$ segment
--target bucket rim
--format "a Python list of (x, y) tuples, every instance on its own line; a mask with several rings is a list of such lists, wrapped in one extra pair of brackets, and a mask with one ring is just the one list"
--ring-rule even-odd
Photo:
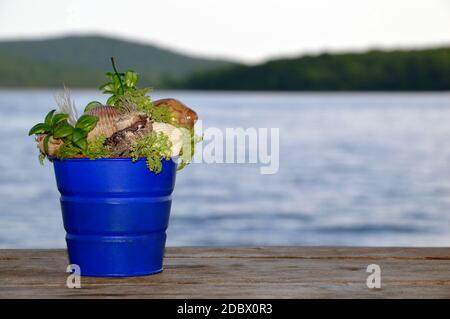
[[(55, 157), (51, 158), (49, 156), (49, 160), (54, 161), (62, 162), (63, 161), (131, 161), (136, 162), (140, 161), (144, 161), (147, 159), (144, 157), (139, 158), (135, 160), (134, 160), (130, 157), (124, 157), (116, 158), (118, 157), (112, 158), (96, 158), (92, 159), (88, 158), (66, 158), (60, 159)], [(177, 158), (178, 157), (172, 157), (170, 160), (162, 159), (162, 161), (172, 161), (176, 162)]]

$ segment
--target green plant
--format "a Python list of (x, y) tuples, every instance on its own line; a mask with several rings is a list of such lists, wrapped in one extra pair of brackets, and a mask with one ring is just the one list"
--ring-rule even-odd
[(113, 106), (117, 106), (119, 101), (118, 97), (124, 95), (128, 91), (133, 91), (137, 89), (136, 86), (138, 79), (138, 74), (131, 70), (126, 71), (126, 73), (119, 73), (115, 64), (114, 58), (111, 56), (111, 61), (114, 72), (107, 72), (106, 75), (111, 81), (101, 86), (98, 88), (104, 92), (102, 93), (113, 94), (107, 99), (107, 104)]
[(56, 113), (55, 109), (49, 112), (46, 116), (43, 123), (39, 123), (32, 127), (28, 133), (29, 136), (34, 135), (45, 135), (43, 142), (44, 148), (45, 153), (48, 153), (48, 147), (50, 138), (52, 137), (56, 139), (61, 138), (67, 136), (68, 128), (70, 126), (67, 121), (69, 115), (62, 113)]
[(106, 158), (111, 157), (111, 150), (109, 146), (105, 145), (106, 137), (106, 136), (101, 135), (96, 137), (93, 140), (88, 142), (88, 146), (86, 154), (89, 158), (93, 159), (98, 158)]
[[(148, 95), (151, 88), (137, 88), (138, 74), (130, 70), (124, 73), (119, 73), (112, 57), (111, 59), (113, 71), (106, 74), (110, 81), (99, 88), (104, 92), (111, 95), (106, 104), (117, 108), (124, 112), (146, 112), (153, 122), (160, 122), (174, 125), (169, 129), (173, 131), (175, 125), (182, 133), (182, 144), (180, 152), (172, 155), (172, 137), (177, 145), (176, 150), (178, 150), (179, 135), (177, 131), (176, 138), (165, 130), (158, 132), (154, 131), (134, 141), (129, 149), (132, 160), (136, 161), (141, 158), (145, 158), (148, 169), (157, 174), (162, 171), (162, 160), (170, 160), (173, 155), (179, 157), (179, 170), (185, 167), (191, 160), (194, 153), (194, 145), (202, 139), (195, 135), (194, 130), (181, 127), (175, 120), (170, 107), (155, 106)], [(75, 107), (67, 91), (57, 102), (60, 109), (65, 111), (57, 113), (55, 109), (48, 113), (43, 123), (38, 123), (29, 131), (29, 135), (36, 134), (40, 150), (39, 159), (41, 163), (47, 156), (51, 159), (55, 156), (60, 159), (81, 157), (93, 159), (98, 158), (113, 158), (113, 147), (107, 140), (106, 136), (99, 136), (87, 139), (88, 135), (97, 124), (99, 118), (85, 113), (77, 121)], [(86, 105), (85, 112), (104, 105), (100, 102), (92, 101)], [(49, 143), (51, 147), (49, 153)]]
[(84, 114), (77, 121), (72, 131), (71, 138), (71, 142), (82, 150), (86, 150), (88, 146), (87, 137), (88, 133), (95, 127), (98, 121), (98, 117)]
[(161, 173), (162, 167), (162, 159), (170, 160), (171, 156), (171, 150), (172, 144), (169, 139), (168, 136), (161, 132), (157, 133), (153, 132), (148, 134), (132, 143), (131, 148), (131, 152), (132, 160), (136, 161), (140, 158), (146, 158), (146, 163), (149, 170), (157, 174)]
[(91, 159), (100, 158), (106, 158), (111, 157), (111, 150), (109, 146), (105, 145), (106, 137), (104, 136), (97, 136), (92, 140), (87, 142), (87, 149), (82, 149), (70, 142), (63, 144), (58, 151), (57, 158), (62, 159), (66, 158), (87, 157)]
[(117, 106), (122, 109), (126, 109), (126, 105), (133, 105), (137, 111), (146, 112), (153, 121), (158, 122), (168, 123), (174, 125), (173, 120), (172, 122), (173, 115), (171, 110), (167, 108), (161, 107), (155, 107), (151, 101), (150, 97), (146, 95), (150, 90), (150, 88), (143, 88), (139, 89), (126, 91), (123, 95), (117, 96), (118, 101)]
[[(124, 111), (128, 111), (131, 104), (137, 111), (141, 111), (147, 113), (151, 117), (153, 121), (173, 124), (172, 121), (172, 111), (167, 108), (154, 107), (154, 106), (149, 96), (147, 95), (152, 89), (148, 87), (140, 88), (137, 87), (137, 83), (139, 79), (139, 74), (131, 70), (128, 70), (124, 73), (118, 72), (114, 59), (111, 58), (112, 67), (114, 72), (107, 72), (106, 75), (110, 81), (99, 87), (102, 92), (106, 94), (111, 94), (107, 101), (107, 105), (114, 106)], [(85, 107), (85, 112), (97, 106), (101, 105), (101, 103), (96, 101), (92, 101)]]
[(203, 140), (203, 136), (199, 136), (195, 134), (194, 130), (189, 130), (185, 128), (179, 128), (182, 130), (183, 134), (183, 142), (180, 154), (180, 161), (177, 169), (178, 171), (183, 169), (184, 167), (190, 163), (193, 156), (195, 152), (195, 145), (199, 142)]
[(80, 148), (75, 146), (73, 143), (69, 142), (68, 143), (64, 143), (59, 149), (56, 156), (59, 159), (70, 158), (83, 157), (83, 152)]
[(172, 112), (169, 108), (161, 107), (150, 107), (142, 111), (147, 113), (155, 122), (161, 122), (171, 124), (177, 126), (177, 125), (178, 124), (173, 121), (173, 116)]
[(66, 149), (77, 148), (81, 151), (86, 150), (88, 145), (87, 138), (88, 133), (96, 126), (98, 119), (97, 117), (89, 115), (84, 115), (79, 118), (74, 126), (70, 125), (67, 120), (69, 115), (62, 113), (56, 113), (56, 110), (52, 110), (47, 115), (43, 123), (39, 123), (31, 128), (28, 134), (45, 135), (43, 142), (45, 154), (48, 154), (48, 146), (50, 138), (60, 139), (64, 142), (63, 146), (65, 146), (63, 150)]
[(85, 113), (92, 109), (96, 107), (102, 106), (104, 105), (100, 102), (96, 101), (91, 101), (93, 102), (89, 102), (86, 106), (84, 110), (84, 114)]
[(145, 88), (137, 89), (132, 90), (126, 90), (123, 94), (114, 96), (116, 100), (115, 102), (115, 106), (121, 109), (126, 108), (127, 104), (133, 105), (139, 111), (145, 111), (148, 109), (153, 107), (153, 104), (150, 98), (147, 94), (151, 91), (151, 88)]
[(44, 153), (40, 152), (39, 151), (38, 159), (41, 165), (44, 165), (44, 161), (46, 157), (46, 155)]

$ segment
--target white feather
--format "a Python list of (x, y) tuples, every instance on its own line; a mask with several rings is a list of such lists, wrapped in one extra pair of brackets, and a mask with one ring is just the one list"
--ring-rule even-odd
[(60, 113), (69, 114), (68, 123), (75, 127), (78, 117), (78, 115), (74, 102), (71, 97), (70, 91), (64, 86), (64, 90), (59, 92), (55, 95), (55, 98), (58, 108), (57, 112)]

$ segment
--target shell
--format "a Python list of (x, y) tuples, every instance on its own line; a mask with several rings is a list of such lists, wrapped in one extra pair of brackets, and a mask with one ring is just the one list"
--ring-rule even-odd
[(130, 156), (130, 148), (132, 143), (137, 139), (144, 136), (152, 131), (152, 123), (148, 115), (142, 112), (132, 112), (130, 113), (126, 113), (115, 119), (115, 127), (117, 131), (110, 137), (106, 141), (106, 145), (110, 146), (112, 150), (112, 155), (118, 157)]
[(153, 102), (154, 107), (165, 107), (170, 109), (173, 113), (173, 120), (180, 126), (189, 128), (193, 128), (195, 123), (198, 119), (197, 113), (187, 106), (180, 101), (172, 98), (165, 99), (161, 99)]
[(157, 132), (161, 132), (167, 135), (172, 144), (171, 150), (172, 154), (172, 156), (176, 156), (179, 155), (183, 144), (183, 134), (182, 130), (172, 125), (165, 123), (158, 122), (154, 122), (153, 125), (153, 131)]
[(116, 130), (117, 131), (125, 129), (131, 126), (135, 123), (143, 119), (143, 118), (147, 118), (147, 120), (149, 120), (147, 114), (143, 112), (129, 112), (131, 113), (126, 113), (121, 115), (114, 120), (114, 126)]
[[(46, 155), (52, 156), (56, 156), (58, 149), (65, 143), (60, 139), (55, 139), (52, 137), (49, 138), (48, 148), (48, 152)], [(45, 149), (44, 146), (43, 141), (47, 134), (42, 134), (37, 136), (36, 141), (38, 142), (38, 146), (39, 150), (43, 153), (45, 153)]]
[(117, 130), (114, 124), (116, 119), (121, 116), (121, 112), (117, 108), (109, 106), (98, 106), (86, 112), (85, 114), (97, 116), (99, 120), (98, 120), (97, 124), (93, 130), (89, 133), (87, 139), (91, 140), (98, 136), (102, 135), (107, 137), (107, 138), (114, 134)]

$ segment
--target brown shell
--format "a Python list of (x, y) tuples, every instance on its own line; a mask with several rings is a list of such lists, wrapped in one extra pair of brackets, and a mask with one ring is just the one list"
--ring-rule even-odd
[(86, 112), (86, 114), (90, 115), (97, 116), (99, 120), (98, 121), (96, 126), (88, 135), (87, 139), (91, 140), (98, 136), (103, 135), (107, 138), (114, 134), (117, 130), (114, 124), (115, 120), (122, 114), (117, 108), (109, 106), (98, 106)]
[(193, 128), (196, 121), (197, 121), (198, 117), (197, 113), (187, 106), (180, 101), (172, 98), (167, 98), (165, 99), (161, 99), (153, 102), (153, 105), (157, 107), (166, 107), (170, 109), (173, 113), (174, 121), (181, 126), (189, 128)]
[(138, 112), (134, 111), (134, 112), (125, 113), (120, 115), (120, 116), (115, 119), (114, 124), (116, 131), (122, 130), (132, 126), (136, 123), (141, 121), (144, 119), (149, 120), (147, 114), (143, 112)]
[(116, 128), (118, 129), (111, 137), (106, 140), (106, 145), (110, 146), (112, 150), (112, 155), (115, 157), (122, 157), (130, 155), (130, 147), (135, 140), (144, 136), (152, 131), (152, 123), (149, 117), (145, 113), (139, 112), (132, 112), (130, 113), (126, 113), (118, 118), (115, 123)]
[[(48, 147), (48, 151), (47, 155), (52, 156), (56, 156), (58, 149), (65, 143), (60, 139), (55, 139), (52, 137), (49, 138)], [(38, 143), (38, 147), (42, 153), (45, 153), (45, 150), (43, 141), (47, 134), (41, 134), (37, 136), (36, 140)]]

